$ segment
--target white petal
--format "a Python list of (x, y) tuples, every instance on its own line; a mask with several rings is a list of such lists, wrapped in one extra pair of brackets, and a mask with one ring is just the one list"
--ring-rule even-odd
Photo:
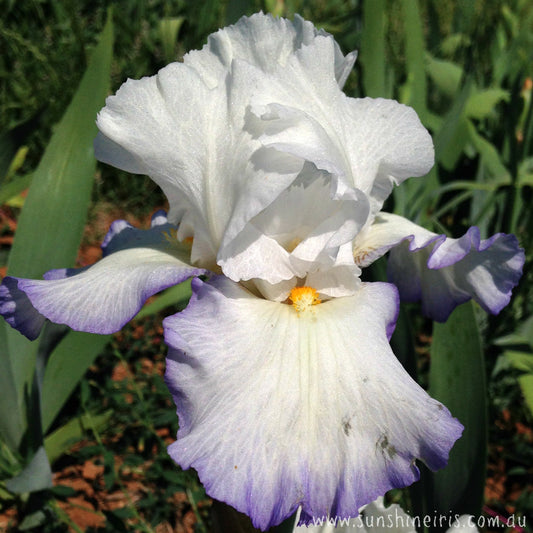
[(169, 220), (175, 223), (180, 221), (186, 211), (193, 218), (196, 230), (195, 236), (198, 243), (207, 239), (213, 258), (231, 208), (222, 199), (232, 198), (227, 179), (216, 181), (217, 177), (233, 169), (221, 168), (214, 145), (223, 150), (228, 148), (227, 135), (223, 135), (222, 126), (229, 123), (224, 91), (209, 90), (194, 70), (182, 64), (174, 63), (161, 70), (158, 75), (137, 81), (129, 80), (120, 88), (116, 95), (108, 98), (104, 109), (99, 113), (97, 123), (101, 132), (95, 142), (95, 154), (100, 160), (128, 171), (149, 175), (165, 192), (170, 204)]
[[(250, 131), (264, 146), (288, 153), (313, 163), (320, 169), (330, 172), (342, 181), (363, 191), (372, 198), (374, 214), (378, 211), (394, 185), (400, 183), (409, 177), (425, 175), (433, 165), (434, 153), (431, 138), (412, 109), (394, 101), (381, 99), (353, 99), (320, 86), (320, 98), (311, 103), (303, 96), (300, 102), (285, 95), (269, 101), (264, 94), (258, 94), (251, 109), (257, 117), (249, 120), (247, 126)], [(313, 58), (308, 60), (304, 69), (301, 64), (301, 83), (314, 88), (311, 66), (321, 63)], [(318, 42), (299, 53), (298, 58), (308, 52), (314, 56), (321, 52)]]
[[(60, 324), (65, 324), (76, 330), (105, 334), (117, 331), (137, 313), (148, 297), (164, 289), (179, 283), (192, 276), (204, 274), (204, 270), (193, 267), (183, 261), (186, 253), (168, 245), (168, 249), (146, 248), (129, 248), (109, 255), (94, 265), (74, 275), (72, 271), (53, 271), (43, 280), (22, 279), (9, 277), (5, 279), (0, 292), (0, 307), (14, 317), (13, 326), (25, 333), (35, 337), (33, 329), (28, 329), (28, 320), (42, 325), (43, 317)], [(58, 272), (71, 277), (60, 278)], [(15, 310), (10, 308), (15, 304)], [(9, 299), (11, 306), (7, 305)]]
[(399, 288), (401, 298), (406, 301), (421, 301), (423, 312), (434, 320), (445, 321), (456, 306), (472, 298), (488, 312), (496, 314), (509, 302), (512, 290), (520, 279), (525, 258), (524, 252), (519, 246), (515, 236), (500, 233), (482, 241), (477, 227), (471, 227), (459, 240), (433, 233), (399, 216), (381, 212), (373, 224), (355, 240), (354, 253), (358, 264), (365, 266), (391, 249), (388, 267), (388, 279)]
[(236, 59), (255, 65), (267, 72), (274, 70), (277, 65), (285, 66), (290, 55), (298, 49), (313, 42), (317, 36), (328, 37), (334, 44), (334, 67), (335, 77), (341, 89), (355, 61), (356, 53), (349, 54), (345, 57), (331, 35), (322, 30), (317, 30), (312, 24), (296, 14), (293, 21), (281, 18), (275, 18), (268, 14), (257, 13), (249, 17), (243, 17), (234, 25), (224, 28), (209, 36), (207, 45), (200, 51), (189, 52), (184, 58), (184, 62), (192, 66), (212, 85), (216, 84), (222, 72), (230, 70), (232, 62)]
[(353, 252), (356, 264), (362, 267), (368, 266), (391, 249), (408, 237), (412, 236), (413, 242), (413, 248), (421, 248), (428, 245), (431, 241), (437, 241), (438, 235), (433, 233), (403, 217), (389, 213), (384, 212), (380, 212), (375, 218), (372, 224), (366, 227), (359, 233), (354, 241)]
[[(247, 221), (270, 203), (296, 176), (302, 165), (286, 154), (276, 173), (270, 168), (253, 168), (262, 157), (252, 157), (259, 147), (242, 128), (252, 92), (283, 84), (285, 79), (270, 79), (280, 75), (277, 67), (286, 64), (301, 47), (320, 39), (329, 40), (333, 59), (331, 68), (338, 77), (334, 84), (338, 92), (354, 59), (352, 55), (345, 58), (332, 38), (299, 17), (293, 22), (258, 14), (211, 36), (208, 44), (203, 50), (187, 55), (183, 64), (174, 63), (161, 70), (157, 76), (126, 82), (115, 96), (110, 97), (98, 118), (100, 133), (94, 144), (98, 159), (131, 172), (147, 174), (161, 186), (168, 198), (170, 206), (169, 219), (174, 223), (186, 220), (188, 228), (194, 228), (193, 260), (208, 266), (214, 258), (226, 231), (231, 235), (240, 232)], [(250, 67), (245, 76), (240, 76), (238, 65), (247, 63)]]
[(195, 467), (208, 493), (250, 515), (255, 525), (264, 529), (283, 520), (302, 506), (302, 520), (309, 523), (310, 517), (357, 516), (358, 509), (393, 487), (407, 486), (419, 477), (414, 458), (420, 457), (433, 469), (445, 465), (450, 448), (461, 432), (461, 426), (442, 405), (429, 397), (407, 374), (390, 350), (387, 337), (392, 331), (398, 306), (396, 291), (389, 284), (363, 284), (354, 296), (330, 300), (298, 314), (292, 306), (259, 299), (226, 278), (220, 277), (206, 283), (193, 279), (193, 296), (187, 310), (164, 321), (166, 343), (170, 346), (166, 379), (176, 401), (180, 423), (177, 442), (169, 448), (170, 455), (184, 468)]
[[(303, 171), (293, 185), (280, 194), (277, 199), (248, 223), (237, 237), (219, 251), (218, 262), (225, 275), (236, 281), (258, 279), (261, 286), (268, 287), (296, 278), (304, 278), (308, 275), (321, 273), (320, 288), (334, 290), (337, 286), (334, 278), (339, 275), (345, 278), (350, 268), (354, 281), (359, 273), (350, 252), (340, 260), (339, 255), (341, 247), (351, 250), (351, 242), (366, 222), (369, 211), (368, 199), (360, 191), (347, 189), (341, 197), (335, 198), (330, 177), (325, 172), (319, 173), (313, 167)], [(328, 270), (342, 265), (344, 274), (329, 274)], [(281, 299), (287, 298), (286, 293)], [(345, 290), (347, 285), (342, 283)]]

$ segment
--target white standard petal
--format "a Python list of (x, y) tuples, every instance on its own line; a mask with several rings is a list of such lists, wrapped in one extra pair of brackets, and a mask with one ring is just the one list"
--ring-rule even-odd
[[(270, 162), (264, 167), (258, 167), (261, 156), (253, 156), (262, 145), (242, 129), (252, 93), (269, 91), (269, 86), (283, 86), (287, 77), (276, 67), (286, 64), (300, 48), (319, 39), (329, 41), (332, 54), (333, 85), (338, 93), (354, 60), (354, 55), (343, 56), (333, 38), (299, 17), (293, 22), (261, 14), (257, 14), (211, 36), (203, 50), (187, 54), (184, 63), (174, 63), (163, 69), (155, 76), (136, 81), (128, 80), (115, 95), (107, 99), (105, 108), (100, 112), (97, 122), (100, 132), (95, 142), (96, 155), (100, 160), (130, 172), (149, 175), (166, 193), (170, 205), (169, 220), (195, 232), (191, 260), (203, 266), (210, 265), (226, 231), (239, 233), (247, 221), (267, 206), (291, 183), (302, 167), (302, 162), (287, 154), (267, 158)], [(245, 63), (251, 65), (246, 75), (240, 77), (237, 66)], [(329, 81), (328, 72), (324, 72), (323, 79)]]
[(412, 176), (422, 176), (430, 170), (434, 161), (434, 150), (430, 135), (420, 122), (414, 110), (391, 100), (366, 98), (362, 99), (347, 98), (331, 81), (332, 75), (325, 75), (332, 63), (333, 52), (332, 43), (326, 39), (317, 38), (313, 42), (297, 51), (276, 75), (276, 79), (282, 79), (286, 82), (279, 86), (273, 83), (265, 90), (254, 95), (247, 127), (252, 135), (260, 140), (263, 145), (296, 156), (313, 163), (320, 169), (330, 172), (348, 185), (358, 188), (371, 197), (374, 214), (378, 211), (394, 185)]
[(483, 241), (477, 227), (471, 227), (461, 238), (455, 239), (433, 233), (400, 216), (381, 212), (373, 224), (357, 237), (354, 244), (354, 254), (357, 265), (365, 266), (391, 249), (388, 265), (388, 279), (398, 287), (402, 301), (421, 301), (424, 314), (438, 321), (445, 321), (456, 306), (473, 298), (488, 312), (496, 314), (509, 302), (512, 291), (520, 279), (525, 256), (515, 236), (499, 233)]
[(177, 442), (170, 446), (169, 453), (184, 468), (195, 467), (209, 495), (248, 514), (257, 528), (265, 529), (284, 520), (302, 506), (302, 523), (312, 523), (311, 517), (338, 516), (342, 518), (358, 515), (358, 509), (393, 487), (403, 487), (419, 479), (415, 459), (420, 457), (432, 470), (445, 466), (450, 448), (463, 431), (460, 424), (409, 377), (390, 349), (387, 336), (392, 333), (398, 305), (396, 290), (389, 284), (363, 284), (355, 295), (314, 305), (303, 297), (299, 307), (262, 300), (226, 278), (220, 276), (207, 283), (193, 279), (193, 296), (187, 310), (165, 320), (165, 339), (170, 348), (165, 378), (176, 402), (180, 423)]
[(313, 163), (319, 168), (338, 176), (346, 183), (361, 190), (373, 199), (373, 212), (377, 213), (394, 186), (413, 176), (422, 176), (430, 170), (434, 161), (434, 152), (431, 138), (412, 109), (391, 100), (338, 98), (337, 105), (330, 106), (331, 119), (320, 121), (312, 116), (310, 109), (299, 109), (277, 104), (268, 104), (260, 116), (261, 122), (255, 121), (250, 128), (264, 146), (288, 153)]
[[(210, 89), (192, 68), (180, 63), (174, 63), (164, 68), (155, 76), (138, 80), (128, 80), (115, 95), (108, 98), (104, 109), (99, 113), (97, 122), (100, 132), (95, 142), (95, 152), (98, 159), (130, 172), (149, 175), (165, 192), (170, 204), (169, 220), (177, 224), (184, 216), (195, 229), (193, 255), (201, 255), (194, 249), (200, 247), (205, 251), (199, 262), (206, 264), (214, 258), (226, 222), (230, 215), (234, 193), (232, 179), (242, 173), (242, 168), (235, 169), (233, 165), (245, 165), (247, 157), (240, 157), (236, 146), (232, 146), (231, 118), (228, 114), (225, 87)], [(233, 151), (232, 158), (220, 156), (226, 151)]]
[[(351, 270), (353, 279), (358, 277), (359, 269), (355, 266), (351, 252), (340, 260), (339, 254), (342, 246), (351, 248), (351, 243), (368, 219), (369, 207), (367, 196), (356, 190), (346, 190), (342, 197), (335, 198), (330, 176), (324, 172), (319, 172), (310, 164), (287, 190), (282, 192), (275, 201), (248, 222), (238, 236), (219, 251), (218, 262), (224, 274), (235, 281), (242, 280), (258, 279), (261, 286), (272, 285), (313, 274), (315, 278), (321, 273), (320, 287), (332, 291), (339, 287), (334, 276), (328, 270), (342, 266), (344, 271)], [(287, 294), (275, 299), (285, 299)]]
[(229, 71), (233, 62), (239, 60), (255, 65), (267, 72), (275, 70), (277, 65), (284, 66), (291, 54), (303, 46), (311, 43), (319, 36), (329, 38), (334, 44), (334, 54), (333, 67), (337, 83), (342, 88), (355, 61), (356, 53), (351, 53), (344, 56), (332, 36), (323, 30), (316, 29), (312, 23), (295, 14), (293, 21), (258, 12), (250, 17), (243, 17), (234, 25), (224, 28), (209, 36), (208, 43), (199, 51), (192, 51), (185, 55), (184, 62), (196, 69), (209, 84), (216, 85), (221, 74), (225, 71)]

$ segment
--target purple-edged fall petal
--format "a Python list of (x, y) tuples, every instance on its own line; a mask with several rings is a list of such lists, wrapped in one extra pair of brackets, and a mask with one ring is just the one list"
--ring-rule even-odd
[(174, 397), (180, 422), (177, 441), (168, 448), (171, 457), (184, 468), (195, 467), (208, 493), (249, 515), (257, 528), (265, 529), (284, 520), (302, 506), (301, 521), (308, 524), (312, 516), (357, 516), (359, 508), (391, 488), (409, 485), (420, 477), (414, 459), (419, 458), (434, 470), (445, 466), (449, 451), (463, 428), (440, 403), (428, 396), (408, 375), (389, 348), (388, 337), (392, 332), (398, 308), (397, 290), (391, 285), (380, 283), (362, 284), (354, 295), (300, 308), (299, 313), (294, 306), (261, 299), (226, 278), (218, 277), (208, 282), (193, 279), (193, 296), (186, 310), (164, 320), (165, 339), (170, 348), (165, 379)]
[(142, 231), (134, 228), (124, 221), (117, 221), (112, 225), (103, 245), (105, 257), (94, 265), (80, 269), (59, 269), (50, 271), (40, 280), (6, 277), (0, 286), (0, 312), (10, 324), (31, 339), (36, 338), (45, 319), (61, 324), (65, 324), (76, 330), (104, 334), (116, 332), (139, 311), (147, 298), (164, 289), (177, 284), (190, 277), (204, 274), (205, 270), (191, 266), (188, 262), (190, 248), (177, 242), (175, 228), (167, 223), (165, 215), (158, 213), (154, 216), (151, 229)]

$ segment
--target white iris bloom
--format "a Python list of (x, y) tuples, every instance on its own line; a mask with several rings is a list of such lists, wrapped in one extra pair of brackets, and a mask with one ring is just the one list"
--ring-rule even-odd
[[(167, 217), (157, 213), (149, 230), (142, 232), (120, 221), (113, 225), (104, 243), (104, 259), (85, 271), (51, 271), (44, 281), (6, 278), (0, 288), (0, 313), (24, 334), (35, 339), (45, 318), (81, 330), (102, 333), (115, 332), (134, 316), (148, 296), (193, 276), (193, 295), (186, 310), (164, 320), (165, 336), (169, 348), (166, 379), (176, 403), (181, 426), (169, 453), (184, 468), (195, 467), (209, 494), (250, 515), (256, 527), (267, 529), (302, 508), (301, 523), (308, 523), (313, 516), (357, 517), (358, 509), (392, 488), (407, 486), (418, 479), (417, 458), (434, 470), (445, 466), (449, 451), (462, 431), (462, 425), (408, 376), (389, 346), (400, 303), (394, 284), (360, 282), (362, 260), (378, 248), (382, 253), (417, 234), (412, 228), (380, 232), (379, 220), (391, 221), (380, 209), (393, 187), (409, 177), (427, 174), (434, 160), (432, 140), (413, 110), (390, 100), (348, 98), (341, 89), (355, 61), (355, 54), (343, 55), (332, 37), (297, 16), (293, 22), (257, 14), (210, 36), (207, 46), (162, 69), (156, 76), (127, 81), (99, 114), (95, 154), (100, 160), (132, 173), (149, 175), (164, 191), (171, 207)], [(493, 279), (501, 266), (496, 257), (480, 266), (480, 277)], [(498, 277), (508, 294), (517, 277), (516, 270)]]

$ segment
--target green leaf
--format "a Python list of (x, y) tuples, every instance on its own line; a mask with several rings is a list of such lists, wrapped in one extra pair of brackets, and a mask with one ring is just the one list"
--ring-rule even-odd
[(510, 174), (506, 167), (502, 163), (499, 153), (495, 146), (478, 133), (473, 123), (469, 120), (467, 120), (468, 133), (470, 141), (479, 153), (484, 164), (489, 172), (493, 182), (496, 182), (502, 185), (511, 184), (511, 179)]
[(493, 112), (495, 106), (502, 101), (509, 101), (510, 95), (508, 91), (498, 88), (488, 89), (474, 92), (470, 97), (466, 105), (465, 113), (469, 118), (480, 119), (486, 118), (488, 116)]
[[(0, 326), (4, 330), (2, 334), (5, 340), (4, 346), (7, 348), (3, 355), (5, 368), (9, 367), (11, 371), (7, 370), (6, 373), (11, 375), (4, 378), (11, 380), (15, 392), (18, 408), (10, 413), (9, 416), (19, 416), (20, 418), (16, 424), (24, 433), (27, 427), (27, 422), (25, 415), (28, 411), (26, 403), (31, 393), (32, 381), (34, 373), (38, 342), (32, 342), (17, 331), (13, 329), (4, 321)], [(1, 412), (0, 416), (5, 416)]]
[(525, 402), (532, 416), (533, 416), (533, 374), (525, 374), (527, 375), (519, 376), (518, 381), (520, 386), (524, 397)]
[(386, 12), (384, 0), (365, 0), (363, 10), (364, 19), (361, 40), (361, 47), (360, 60), (363, 66), (363, 77), (365, 92), (365, 96), (376, 97), (388, 97), (385, 80), (386, 65), (385, 54), (385, 22)]
[(426, 71), (428, 75), (439, 90), (447, 96), (453, 99), (460, 87), (460, 83), (463, 76), (463, 69), (458, 65), (452, 62), (434, 58), (427, 52), (425, 61)]
[(7, 203), (15, 197), (19, 196), (21, 192), (30, 187), (33, 177), (33, 173), (15, 179), (4, 185), (0, 188), (0, 205)]
[(18, 170), (22, 167), (24, 163), (29, 150), (28, 146), (21, 146), (17, 151), (12, 160), (8, 168), (6, 176), (7, 179), (11, 179)]
[(96, 357), (103, 349), (112, 336), (107, 335), (103, 336), (81, 332), (71, 331), (65, 336), (52, 353), (46, 367), (42, 389), (41, 407), (43, 432), (46, 432), (76, 386)]
[(95, 120), (97, 113), (103, 105), (108, 91), (112, 48), (112, 24), (108, 21), (86, 72), (64, 116), (56, 128), (51, 140), (36, 170), (19, 220), (15, 239), (9, 260), (9, 272), (13, 275), (36, 278), (51, 269), (73, 265), (80, 244), (90, 199), (96, 163), (93, 153), (93, 140), (96, 134)]
[(471, 82), (467, 82), (454, 100), (451, 108), (441, 128), (434, 137), (436, 157), (436, 160), (443, 165), (445, 169), (452, 170), (455, 166), (464, 149), (465, 145), (469, 139), (467, 119), (464, 116), (464, 108), (471, 91)]
[(25, 122), (20, 124), (8, 131), (3, 132), (0, 136), (0, 185), (4, 185), (3, 180), (10, 178), (15, 171), (19, 169), (25, 159), (28, 148), (23, 146), (27, 138), (38, 126), (41, 112), (38, 113)]
[(32, 459), (27, 466), (23, 469), (21, 473), (6, 482), (7, 489), (13, 493), (18, 494), (22, 494), (46, 489), (52, 487), (52, 474), (49, 461), (45, 449), (41, 446), (37, 451)]
[(155, 314), (170, 306), (175, 306), (179, 309), (183, 309), (187, 304), (192, 294), (191, 285), (191, 279), (173, 287), (166, 290), (159, 295), (151, 302), (143, 307), (136, 316), (135, 318), (138, 319)]
[(51, 490), (52, 493), (55, 497), (63, 499), (76, 495), (76, 490), (71, 487), (72, 486), (62, 485), (54, 485)]
[(454, 169), (458, 162), (469, 140), (469, 134), (467, 120), (462, 113), (454, 124), (455, 128), (445, 144), (439, 149), (438, 156), (438, 160), (446, 170), (450, 171)]
[(420, 116), (423, 123), (427, 110), (427, 87), (425, 67), (424, 63), (425, 53), (425, 48), (422, 24), (420, 13), (418, 0), (401, 0), (406, 47), (405, 51), (406, 57), (407, 81), (402, 90), (402, 102), (412, 106)]
[(38, 510), (24, 517), (23, 521), (18, 526), (19, 531), (28, 531), (44, 524), (47, 519), (47, 515), (42, 510)]
[(515, 368), (525, 373), (518, 377), (518, 382), (521, 388), (525, 402), (532, 415), (533, 415), (533, 352), (528, 352), (513, 350), (508, 350), (503, 353), (504, 355)]
[(533, 374), (533, 353), (529, 352), (525, 352), (516, 350), (508, 350), (504, 352), (505, 356), (514, 367), (520, 371), (528, 373)]
[(161, 19), (159, 28), (166, 64), (177, 60), (177, 56), (176, 51), (177, 39), (179, 31), (185, 19), (184, 17), (169, 17)]
[(487, 446), (487, 418), (484, 356), (473, 302), (468, 302), (455, 309), (446, 323), (442, 324), (435, 323), (431, 351), (430, 384), (429, 390), (430, 394), (449, 408), (451, 412), (465, 427), (463, 435), (457, 442), (451, 452), (448, 466), (433, 475), (430, 481), (431, 488), (427, 495), (430, 500), (428, 510), (444, 516), (459, 514), (470, 514), (479, 517), (483, 500)]
[[(78, 89), (65, 114), (56, 129), (39, 165), (34, 174), (25, 204), (20, 216), (13, 246), (9, 257), (8, 272), (14, 276), (40, 278), (44, 272), (53, 268), (73, 265), (80, 242), (89, 204), (95, 169), (95, 162), (92, 145), (96, 130), (95, 122), (96, 114), (103, 104), (108, 91), (113, 40), (111, 19), (109, 19)], [(32, 380), (37, 343), (31, 343), (4, 323), (0, 327), (5, 327), (7, 344), (19, 405), (23, 407), (27, 389)]]
[(526, 186), (533, 187), (533, 156), (525, 159), (519, 164), (518, 173), (518, 184), (521, 186)]
[(278, 17), (283, 16), (284, 4), (283, 0), (265, 0), (265, 3), (266, 11), (276, 17)]
[(46, 437), (44, 441), (44, 447), (51, 464), (67, 451), (74, 444), (83, 438), (88, 428), (99, 432), (108, 426), (114, 413), (110, 410), (98, 415), (85, 414), (79, 417), (70, 420), (65, 424)]
[(16, 387), (7, 345), (6, 332), (4, 324), (0, 324), (0, 365), (1, 369), (0, 374), (0, 439), (3, 440), (12, 451), (17, 450), (24, 431), (24, 425), (21, 411), (19, 405)]
[(527, 341), (533, 349), (533, 315), (524, 321), (518, 326), (517, 330)]

